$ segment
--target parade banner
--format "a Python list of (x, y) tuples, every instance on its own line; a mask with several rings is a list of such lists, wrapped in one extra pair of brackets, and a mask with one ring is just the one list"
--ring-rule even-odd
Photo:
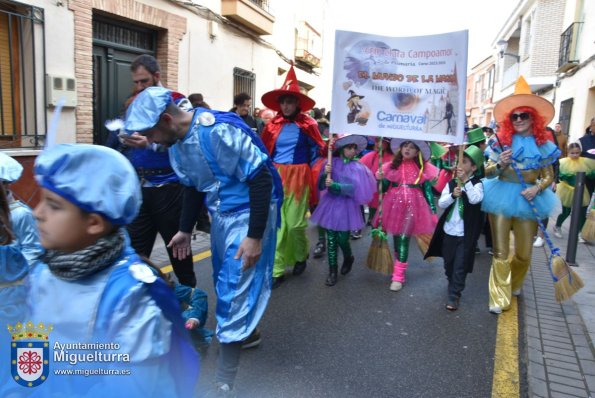
[(347, 31), (336, 31), (332, 105), (331, 129), (332, 133), (348, 133), (372, 136), (405, 138), (461, 144), (464, 139), (468, 30), (435, 35), (414, 37), (387, 37)]

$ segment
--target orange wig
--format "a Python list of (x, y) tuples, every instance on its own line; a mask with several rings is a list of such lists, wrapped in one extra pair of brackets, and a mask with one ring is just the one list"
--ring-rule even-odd
[(514, 133), (514, 129), (512, 121), (510, 119), (510, 115), (515, 112), (526, 112), (531, 115), (533, 122), (533, 135), (535, 138), (537, 145), (540, 146), (544, 144), (548, 141), (554, 141), (550, 134), (545, 129), (545, 123), (544, 119), (534, 108), (523, 106), (522, 107), (518, 107), (510, 111), (503, 120), (499, 122), (500, 130), (498, 134), (498, 137), (501, 143), (510, 147), (512, 144), (512, 136)]

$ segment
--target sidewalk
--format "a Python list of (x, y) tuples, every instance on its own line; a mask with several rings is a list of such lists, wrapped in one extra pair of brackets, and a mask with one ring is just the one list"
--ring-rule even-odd
[[(548, 269), (546, 254), (542, 248), (534, 248), (532, 265), (525, 281), (519, 303), (524, 318), (525, 334), (521, 337), (526, 339), (527, 354), (526, 358), (530, 397), (595, 397), (595, 356), (593, 346), (595, 339), (595, 245), (578, 243), (576, 261), (578, 266), (572, 268), (583, 280), (585, 286), (569, 300), (560, 304), (555, 301), (553, 281)], [(569, 220), (562, 227), (563, 239), (552, 237), (554, 244), (558, 245), (564, 258), (566, 258), (567, 241)], [(555, 220), (551, 219), (549, 233)]]

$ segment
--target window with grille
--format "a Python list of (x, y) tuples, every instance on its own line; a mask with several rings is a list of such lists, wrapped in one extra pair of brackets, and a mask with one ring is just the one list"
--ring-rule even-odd
[(533, 14), (530, 15), (523, 23), (523, 28), (522, 32), (524, 37), (522, 42), (523, 46), (521, 56), (528, 57), (530, 54), (532, 42), (533, 30), (532, 20)]
[(255, 89), (255, 74), (240, 68), (235, 67), (233, 71), (233, 96), (234, 96), (240, 93), (247, 93), (253, 99), (252, 103), (254, 107)]
[(570, 132), (569, 130), (572, 113), (574, 99), (570, 98), (565, 100), (561, 102), (558, 123), (560, 123), (562, 130), (565, 134), (569, 134)]
[(44, 12), (41, 8), (12, 1), (0, 0), (0, 148), (13, 148), (18, 147), (35, 148), (41, 146), (45, 137), (45, 130), (47, 123), (45, 110), (46, 106), (43, 83), (45, 75), (44, 24)]

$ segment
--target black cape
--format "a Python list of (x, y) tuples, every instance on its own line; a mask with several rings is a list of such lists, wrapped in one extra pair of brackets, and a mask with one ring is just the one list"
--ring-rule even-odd
[[(474, 204), (469, 203), (466, 193), (464, 191), (462, 195), (463, 203), (464, 241), (464, 256), (465, 270), (468, 274), (472, 272), (475, 258), (475, 247), (485, 221), (485, 213), (481, 211), (481, 202)], [(456, 205), (456, 201), (444, 211), (439, 220), (435, 230), (427, 252), (424, 258), (433, 257), (443, 257), (442, 249), (443, 245), (443, 240), (445, 235), (444, 226), (447, 217), (452, 207)], [(470, 180), (474, 186), (482, 181), (478, 178), (474, 177)], [(449, 183), (451, 193), (456, 185), (456, 181), (452, 179)]]

